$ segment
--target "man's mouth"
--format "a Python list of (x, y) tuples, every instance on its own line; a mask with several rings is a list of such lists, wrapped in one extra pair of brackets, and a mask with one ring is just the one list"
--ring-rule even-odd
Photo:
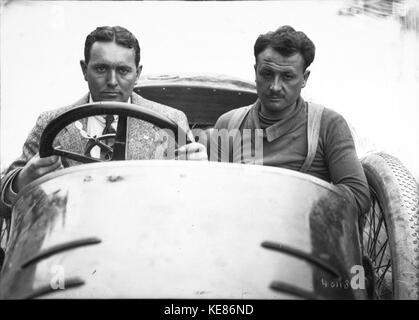
[(284, 98), (281, 96), (268, 96), (268, 98), (271, 102), (272, 101), (276, 102), (281, 100)]
[(102, 93), (102, 94), (108, 97), (115, 97), (119, 96), (119, 92), (107, 91), (105, 92)]

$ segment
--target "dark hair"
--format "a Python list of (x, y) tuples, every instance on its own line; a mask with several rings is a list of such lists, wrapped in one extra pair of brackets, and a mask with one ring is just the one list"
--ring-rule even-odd
[(285, 25), (273, 32), (269, 32), (265, 34), (259, 35), (254, 45), (254, 55), (257, 62), (257, 56), (268, 47), (270, 47), (282, 55), (287, 57), (299, 52), (305, 61), (304, 70), (313, 62), (315, 54), (315, 47), (312, 41), (301, 31), (297, 31), (293, 28), (291, 26)]
[(103, 27), (98, 27), (87, 36), (85, 43), (84, 53), (85, 59), (87, 65), (90, 59), (90, 54), (91, 48), (94, 42), (115, 42), (118, 44), (127, 48), (133, 48), (135, 51), (135, 63), (138, 68), (140, 60), (140, 49), (138, 41), (134, 35), (128, 30), (122, 27), (118, 26), (111, 27), (107, 26), (101, 26)]

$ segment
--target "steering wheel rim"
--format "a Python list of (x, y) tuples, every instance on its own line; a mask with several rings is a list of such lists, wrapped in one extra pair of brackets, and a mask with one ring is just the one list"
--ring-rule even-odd
[[(54, 155), (61, 156), (84, 163), (102, 162), (103, 160), (76, 153), (68, 151), (57, 149), (53, 147), (53, 142), (60, 131), (70, 124), (80, 119), (93, 116), (110, 114), (122, 117), (130, 117), (149, 122), (163, 129), (170, 129), (174, 134), (175, 142), (178, 147), (190, 142), (185, 131), (169, 118), (141, 105), (137, 105), (121, 102), (103, 101), (101, 102), (88, 103), (70, 109), (62, 113), (48, 124), (44, 130), (40, 139), (39, 154), (41, 158)], [(180, 136), (184, 136), (186, 139), (179, 139)]]

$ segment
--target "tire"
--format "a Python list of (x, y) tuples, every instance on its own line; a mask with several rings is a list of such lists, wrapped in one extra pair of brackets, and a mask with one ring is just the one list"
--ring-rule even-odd
[(1, 273), (3, 263), (5, 258), (5, 251), (10, 229), (10, 220), (6, 220), (5, 218), (1, 217), (0, 218), (0, 271)]
[(380, 152), (367, 155), (361, 160), (371, 192), (372, 206), (371, 210), (359, 219), (361, 234), (363, 255), (369, 258), (374, 268), (374, 298), (410, 299), (419, 301), (419, 212), (418, 185), (412, 175), (402, 164), (398, 159), (385, 153)]

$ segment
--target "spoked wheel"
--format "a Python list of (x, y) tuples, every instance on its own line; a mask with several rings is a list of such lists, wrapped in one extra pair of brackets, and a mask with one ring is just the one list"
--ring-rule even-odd
[(372, 204), (370, 211), (360, 218), (360, 231), (362, 239), (363, 255), (370, 261), (372, 269), (371, 271), (373, 298), (378, 299), (419, 299), (419, 248), (418, 244), (419, 230), (419, 212), (418, 187), (416, 181), (407, 169), (396, 158), (384, 153), (373, 153), (362, 159), (364, 170), (370, 187)]
[(393, 292), (393, 285), (390, 247), (387, 227), (383, 211), (378, 200), (375, 190), (370, 188), (372, 203), (370, 211), (365, 216), (363, 232), (363, 256), (368, 257), (372, 268), (371, 272), (372, 278), (372, 282), (373, 296), (378, 299), (391, 299)]

